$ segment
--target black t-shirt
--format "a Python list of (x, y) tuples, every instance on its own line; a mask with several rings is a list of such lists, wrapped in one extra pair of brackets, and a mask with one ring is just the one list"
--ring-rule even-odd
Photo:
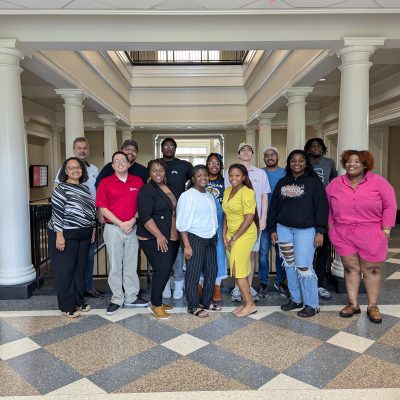
[(222, 177), (218, 177), (215, 179), (209, 179), (207, 186), (208, 191), (209, 191), (220, 204), (222, 204), (223, 197), (224, 191), (224, 178)]
[(165, 160), (167, 165), (167, 175), (166, 173), (167, 182), (175, 189), (179, 196), (185, 191), (185, 185), (187, 181), (191, 178), (191, 172), (193, 167), (192, 164), (187, 161), (175, 158), (171, 160)]
[[(147, 183), (148, 175), (149, 177), (148, 172), (146, 168), (142, 165), (136, 162), (130, 166), (128, 170), (128, 173), (139, 177), (142, 179), (144, 184)], [(110, 163), (106, 164), (100, 172), (96, 180), (95, 187), (97, 188), (101, 180), (106, 177), (113, 175), (115, 171), (114, 170), (112, 166), (112, 165), (111, 161)]]

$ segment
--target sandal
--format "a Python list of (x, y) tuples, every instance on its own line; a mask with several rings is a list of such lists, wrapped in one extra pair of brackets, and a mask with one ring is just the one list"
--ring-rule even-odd
[(200, 307), (197, 308), (192, 310), (187, 311), (191, 314), (197, 317), (201, 318), (205, 318), (209, 316), (209, 312), (204, 309)]
[(211, 307), (211, 310), (214, 311), (221, 311), (222, 309), (220, 302), (214, 302)]
[(63, 315), (64, 315), (69, 318), (76, 318), (80, 316), (80, 312), (79, 311), (71, 312), (73, 311), (67, 312), (62, 311)]
[(80, 306), (76, 306), (76, 311), (85, 312), (89, 312), (91, 308), (89, 304), (84, 304)]

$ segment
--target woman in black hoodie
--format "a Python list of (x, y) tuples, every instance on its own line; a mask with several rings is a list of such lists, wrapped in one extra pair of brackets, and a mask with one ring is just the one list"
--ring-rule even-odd
[(310, 317), (319, 312), (319, 306), (317, 286), (317, 278), (313, 268), (313, 260), (315, 249), (323, 244), (323, 235), (326, 231), (328, 216), (328, 202), (324, 187), (321, 181), (314, 171), (308, 156), (303, 150), (294, 150), (287, 157), (286, 176), (281, 179), (276, 186), (272, 196), (268, 217), (268, 225), (272, 243), (278, 243), (281, 256), (286, 270), (289, 288), (291, 297), (288, 303), (281, 306), (283, 312), (305, 307), (296, 314), (301, 317)]

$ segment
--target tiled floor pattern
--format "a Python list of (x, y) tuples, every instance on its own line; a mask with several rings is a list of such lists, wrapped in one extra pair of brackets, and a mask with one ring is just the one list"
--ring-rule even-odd
[(209, 318), (200, 319), (183, 312), (174, 314), (170, 321), (158, 321), (149, 313), (121, 313), (121, 319), (114, 321), (104, 318), (104, 309), (71, 321), (62, 315), (24, 315), (0, 313), (0, 358), (0, 396), (97, 394), (114, 393), (269, 390), (278, 389), (294, 390), (332, 389), (400, 388), (400, 306), (386, 306), (391, 315), (385, 313), (382, 325), (370, 323), (364, 312), (359, 316), (348, 319), (339, 318), (337, 311), (323, 311), (312, 319), (304, 320), (297, 317), (295, 313), (285, 313), (261, 306), (258, 317), (238, 319), (229, 313), (213, 313)]

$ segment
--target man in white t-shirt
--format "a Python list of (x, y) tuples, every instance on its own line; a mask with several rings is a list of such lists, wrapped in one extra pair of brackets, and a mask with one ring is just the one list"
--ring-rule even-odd
[[(75, 157), (83, 161), (86, 167), (88, 176), (88, 180), (84, 183), (88, 188), (94, 200), (96, 199), (96, 192), (95, 183), (99, 172), (97, 167), (87, 161), (89, 154), (89, 141), (84, 137), (77, 137), (73, 143), (73, 153)], [(93, 287), (93, 277), (94, 257), (94, 253), (96, 245), (94, 241), (89, 248), (88, 260), (85, 275), (85, 295), (95, 298), (101, 298), (104, 296)], [(55, 180), (56, 186), (59, 182), (58, 178), (60, 170), (58, 170)]]
[[(258, 292), (252, 287), (252, 283), (257, 255), (260, 245), (260, 232), (266, 228), (266, 222), (268, 203), (268, 195), (271, 191), (267, 175), (263, 170), (252, 165), (252, 158), (254, 153), (254, 149), (250, 143), (243, 142), (238, 145), (238, 155), (239, 163), (244, 165), (247, 169), (256, 197), (257, 209), (259, 221), (260, 229), (257, 241), (254, 246), (251, 253), (251, 272), (249, 276), (249, 281), (251, 293), (253, 301), (258, 301)], [(232, 301), (241, 301), (241, 296), (239, 288), (235, 286), (231, 294)], [(231, 186), (228, 178), (228, 174), (225, 174), (225, 188)]]

